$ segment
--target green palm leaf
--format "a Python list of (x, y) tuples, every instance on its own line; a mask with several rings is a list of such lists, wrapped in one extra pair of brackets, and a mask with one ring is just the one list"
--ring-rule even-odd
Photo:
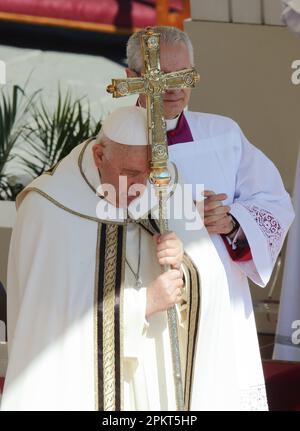
[(38, 92), (35, 92), (31, 97), (27, 97), (24, 90), (20, 87), (14, 84), (10, 93), (9, 87), (4, 87), (0, 89), (0, 199), (9, 199), (14, 196), (14, 192), (13, 187), (10, 187), (5, 171), (9, 162), (15, 157), (14, 149), (21, 137), (31, 108), (35, 97)]
[(32, 116), (33, 120), (32, 124), (27, 126), (24, 134), (27, 144), (25, 156), (20, 155), (19, 157), (25, 165), (27, 170), (34, 176), (38, 176), (55, 165), (60, 160), (64, 157), (76, 146), (88, 138), (98, 133), (101, 127), (101, 122), (95, 122), (91, 116), (89, 107), (84, 111), (82, 104), (84, 100), (80, 99), (73, 100), (69, 90), (63, 98), (59, 88), (56, 108), (52, 113), (41, 98), (39, 104), (32, 109)]

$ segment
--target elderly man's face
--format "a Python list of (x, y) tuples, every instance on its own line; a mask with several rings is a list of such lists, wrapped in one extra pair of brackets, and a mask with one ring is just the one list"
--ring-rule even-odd
[[(143, 188), (146, 184), (149, 173), (149, 167), (147, 146), (130, 146), (113, 143), (114, 148), (111, 150), (101, 144), (95, 144), (93, 148), (94, 161), (100, 172), (101, 178), (101, 183), (112, 187), (107, 188), (108, 192), (106, 199), (111, 203), (117, 207), (126, 207), (141, 194)], [(111, 189), (115, 191), (110, 192)]]
[[(169, 45), (161, 44), (160, 51), (160, 62), (161, 70), (167, 73), (193, 67), (191, 66), (188, 49), (184, 43), (178, 43), (174, 45)], [(188, 104), (191, 92), (191, 89), (179, 89), (177, 90), (170, 90), (164, 93), (163, 95), (165, 118), (170, 119), (174, 118), (180, 114)], [(145, 107), (145, 96), (141, 94), (139, 99), (141, 106)], [(137, 76), (134, 72), (127, 69), (127, 76)]]

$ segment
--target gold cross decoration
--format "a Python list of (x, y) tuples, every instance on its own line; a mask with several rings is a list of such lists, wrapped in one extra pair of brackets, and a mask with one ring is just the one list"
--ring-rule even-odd
[[(166, 191), (171, 179), (168, 167), (168, 149), (166, 127), (164, 116), (163, 100), (162, 95), (166, 90), (172, 89), (193, 88), (200, 79), (199, 75), (194, 68), (186, 69), (169, 73), (164, 73), (160, 67), (160, 34), (154, 31), (150, 28), (147, 28), (141, 39), (141, 43), (144, 63), (143, 71), (141, 77), (137, 77), (121, 79), (112, 79), (112, 84), (107, 87), (107, 91), (117, 98), (134, 94), (146, 94), (148, 144), (150, 152), (150, 180), (153, 184), (158, 192), (159, 200), (159, 221), (161, 234), (168, 232), (168, 222), (166, 218)], [(175, 306), (167, 311), (172, 355), (174, 382), (177, 410), (184, 411), (184, 402), (179, 343), (177, 328), (177, 318)], [(167, 271), (170, 267), (164, 266), (162, 271)]]
[(166, 126), (164, 116), (162, 95), (166, 90), (171, 89), (193, 88), (200, 79), (199, 75), (194, 68), (186, 69), (169, 73), (164, 73), (160, 67), (160, 34), (155, 32), (148, 27), (141, 40), (144, 63), (144, 69), (141, 77), (137, 77), (120, 79), (112, 79), (112, 84), (107, 87), (107, 91), (117, 98), (135, 94), (145, 94), (146, 98), (148, 133), (148, 141), (151, 151), (151, 159), (152, 176), (155, 177), (155, 171), (157, 173), (166, 168), (168, 156)]

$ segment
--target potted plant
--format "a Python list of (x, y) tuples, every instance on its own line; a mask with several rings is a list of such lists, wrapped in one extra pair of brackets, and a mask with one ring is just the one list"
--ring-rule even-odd
[(27, 172), (35, 178), (50, 169), (69, 153), (76, 146), (90, 137), (97, 135), (101, 127), (101, 121), (97, 122), (92, 118), (88, 104), (86, 109), (83, 109), (84, 99), (77, 99), (73, 100), (69, 90), (63, 98), (59, 88), (56, 108), (52, 111), (46, 106), (42, 98), (32, 108), (32, 121), (25, 127), (23, 132), (26, 143), (26, 152), (18, 154)]
[[(95, 136), (101, 128), (101, 123), (93, 120), (90, 111), (89, 106), (83, 98), (73, 100), (69, 90), (63, 97), (59, 89), (56, 106), (52, 111), (46, 106), (41, 96), (37, 98), (38, 91), (29, 97), (26, 96), (25, 91), (18, 86), (13, 86), (11, 93), (8, 88), (0, 90), (0, 245), (0, 280), (5, 286), (6, 280), (6, 266), (10, 237), (6, 228), (12, 228), (16, 217), (15, 198), (26, 184), (23, 180), (27, 174), (27, 183), (49, 169), (65, 156), (76, 146), (91, 136)], [(18, 167), (19, 175), (14, 174), (16, 166)]]
[[(92, 117), (88, 106), (84, 109), (85, 98), (72, 99), (69, 89), (63, 97), (60, 88), (58, 92), (57, 103), (53, 111), (47, 107), (42, 97), (37, 99), (38, 90), (28, 98), (24, 90), (18, 86), (13, 86), (11, 94), (5, 89), (0, 92), (0, 227), (11, 227), (14, 221), (15, 209), (14, 201), (16, 196), (26, 184), (20, 178), (27, 175), (28, 179), (33, 179), (48, 170), (64, 157), (76, 146), (91, 136), (95, 136), (101, 128), (101, 121), (96, 122)], [(18, 163), (18, 171), (24, 174), (15, 175), (12, 162)]]
[(16, 177), (10, 170), (11, 162), (16, 158), (15, 150), (16, 146), (21, 142), (22, 136), (36, 93), (34, 93), (31, 97), (27, 97), (24, 90), (15, 84), (10, 93), (7, 87), (1, 89), (0, 94), (0, 227), (11, 227), (14, 221), (15, 209), (14, 201), (16, 196), (23, 186), (18, 182)]

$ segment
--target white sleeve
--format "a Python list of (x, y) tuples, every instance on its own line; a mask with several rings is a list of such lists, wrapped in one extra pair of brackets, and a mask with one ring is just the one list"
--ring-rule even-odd
[(235, 196), (230, 212), (238, 221), (246, 237), (250, 247), (253, 259), (248, 262), (236, 262), (247, 276), (251, 278), (254, 282), (262, 286), (266, 285), (271, 275), (272, 270), (289, 228), (294, 218), (294, 212), (289, 194), (285, 190), (280, 174), (274, 164), (259, 150), (252, 145), (241, 132), (241, 147), (237, 169)]

